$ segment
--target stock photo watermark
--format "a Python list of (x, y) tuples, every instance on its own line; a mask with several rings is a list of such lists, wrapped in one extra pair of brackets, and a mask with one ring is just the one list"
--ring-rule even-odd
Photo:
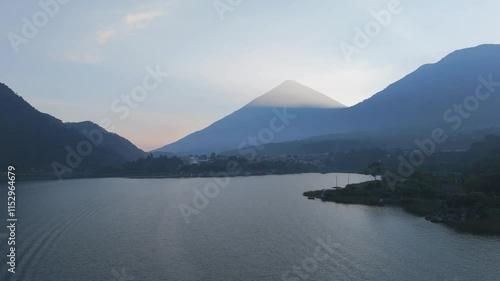
[(244, 0), (214, 0), (212, 4), (215, 11), (220, 20), (223, 21), (226, 19), (226, 14), (232, 12), (244, 2)]
[(258, 151), (261, 151), (265, 149), (265, 145), (273, 142), (275, 138), (275, 134), (281, 133), (290, 124), (291, 120), (295, 119), (296, 115), (287, 112), (287, 108), (283, 108), (282, 112), (275, 108), (273, 111), (274, 115), (269, 122), (269, 126), (261, 129), (256, 136), (249, 136), (247, 140), (242, 142), (238, 147), (238, 151), (240, 155), (245, 156), (249, 161), (253, 161), (257, 155)]
[(314, 272), (316, 272), (321, 264), (333, 258), (333, 256), (335, 249), (340, 247), (340, 243), (334, 243), (329, 235), (326, 240), (320, 238), (316, 239), (316, 243), (318, 244), (310, 255), (304, 258), (301, 263), (297, 265), (293, 265), (291, 269), (283, 273), (281, 280), (286, 281), (290, 281), (309, 280)]
[(38, 3), (40, 9), (35, 12), (31, 17), (24, 17), (21, 19), (22, 25), (19, 32), (8, 32), (7, 37), (13, 50), (17, 55), (20, 51), (20, 46), (24, 44), (25, 45), (29, 43), (33, 39), (37, 36), (40, 30), (49, 24), (50, 20), (58, 15), (62, 7), (63, 7), (73, 0), (40, 0)]
[[(397, 170), (397, 174), (388, 171), (383, 175), (392, 190), (398, 182), (402, 182), (413, 175), (418, 167), (424, 164), (427, 158), (433, 155), (437, 150), (438, 145), (445, 143), (450, 137), (443, 128), (436, 128), (431, 131), (430, 137), (421, 140), (417, 138), (414, 142), (418, 149), (411, 151), (407, 156), (401, 155), (397, 156), (400, 163)], [(442, 116), (445, 123), (449, 125), (452, 131), (457, 131), (462, 128), (464, 121), (470, 118), (475, 111), (479, 110), (481, 103), (488, 101), (500, 86), (500, 81), (493, 81), (493, 74), (489, 74), (487, 78), (483, 76), (479, 76), (477, 85), (474, 93), (464, 98), (462, 102), (453, 105), (449, 108), (445, 110)]]
[(127, 274), (126, 272), (126, 268), (122, 268), (121, 271), (117, 271), (116, 269), (112, 269), (111, 272), (114, 277), (111, 279), (109, 280), (112, 281), (130, 281), (135, 280), (135, 277)]
[(7, 237), (7, 244), (8, 248), (7, 253), (7, 258), (8, 272), (15, 274), (16, 270), (17, 259), (16, 252), (17, 254), (16, 237), (17, 220), (16, 205), (16, 168), (10, 165), (7, 169), (8, 190), (7, 193), (7, 212), (8, 216), (7, 221), (7, 228), (8, 232)]
[[(201, 192), (197, 187), (193, 189), (194, 195), (191, 206), (182, 202), (178, 207), (187, 225), (191, 222), (190, 217), (193, 215), (199, 215), (201, 211), (208, 207), (210, 203), (210, 199), (215, 199), (220, 193), (224, 189), (230, 184), (230, 177), (240, 176), (243, 172), (237, 161), (230, 160), (226, 164), (226, 171), (215, 174), (211, 172), (212, 181), (206, 184)], [(280, 110), (274, 108), (272, 111), (274, 115), (270, 120), (268, 126), (260, 129), (256, 136), (250, 136), (247, 140), (242, 142), (238, 147), (238, 152), (240, 156), (244, 156), (247, 161), (254, 161), (258, 151), (265, 149), (265, 145), (273, 142), (276, 135), (282, 132), (297, 116), (287, 112), (287, 107)]]
[[(158, 64), (154, 69), (149, 66), (146, 69), (147, 74), (142, 79), (140, 84), (132, 88), (129, 93), (120, 95), (122, 96), (116, 99), (110, 104), (110, 111), (117, 115), (117, 118), (123, 121), (130, 116), (131, 111), (138, 108), (140, 104), (145, 101), (149, 94), (158, 88), (170, 74), (161, 70)], [(95, 147), (101, 145), (104, 139), (103, 131), (99, 129), (88, 131), (83, 129), (82, 133), (85, 137), (73, 147), (69, 145), (65, 146), (66, 153), (65, 164), (55, 161), (51, 164), (55, 174), (61, 182), (64, 174), (73, 172), (73, 170), (79, 168), (85, 157), (91, 155)], [(106, 130), (112, 132), (115, 128), (115, 124), (111, 118), (105, 118), (101, 120), (99, 125)]]
[[(341, 42), (339, 47), (346, 60), (351, 63), (352, 57), (359, 54), (370, 45), (375, 38), (381, 35), (384, 29), (388, 27), (393, 22), (394, 18), (402, 13), (404, 9), (403, 5), (400, 0), (392, 0), (387, 3), (385, 8), (378, 11), (371, 11), (370, 13), (372, 20), (368, 21), (362, 28), (358, 27), (354, 28), (355, 34), (351, 43)], [(405, 0), (409, 2), (413, 0)]]

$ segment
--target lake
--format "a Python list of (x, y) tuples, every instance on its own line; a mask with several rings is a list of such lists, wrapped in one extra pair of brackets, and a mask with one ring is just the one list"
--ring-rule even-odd
[[(297, 175), (230, 178), (229, 181), (203, 178), (191, 179), (85, 179), (58, 181), (17, 182), (18, 242), (18, 257), (17, 272), (12, 279), (2, 262), (1, 280), (71, 281), (112, 280), (321, 280), (493, 280), (500, 280), (500, 238), (464, 234), (407, 213), (398, 208), (339, 204), (310, 200), (302, 196), (303, 191), (333, 187), (338, 175), (303, 174)], [(370, 180), (366, 175), (350, 175), (350, 183)], [(338, 174), (339, 185), (345, 185), (348, 175)], [(1, 220), (5, 223), (5, 201), (1, 200)], [(0, 247), (4, 262), (6, 250), (4, 240)], [(6, 188), (1, 187), (1, 198), (5, 198)], [(221, 183), (227, 187), (218, 189)]]

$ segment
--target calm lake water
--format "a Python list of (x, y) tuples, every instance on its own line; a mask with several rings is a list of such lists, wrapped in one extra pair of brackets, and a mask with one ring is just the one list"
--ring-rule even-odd
[[(306, 190), (328, 188), (335, 185), (336, 175), (305, 174), (297, 175), (232, 178), (226, 188), (220, 190), (218, 196), (213, 188), (206, 201), (198, 200), (197, 207), (193, 205), (194, 189), (200, 190), (214, 179), (87, 179), (62, 181), (18, 182), (18, 264), (15, 279), (5, 272), (5, 238), (1, 244), (1, 280), (71, 281), (180, 280), (448, 280), (500, 280), (500, 238), (465, 235), (406, 213), (397, 208), (346, 205), (309, 200), (301, 195)], [(179, 208), (181, 203), (194, 209), (187, 224)], [(351, 182), (367, 181), (367, 176), (351, 175)], [(1, 199), (2, 226), (5, 224), (5, 200)], [(345, 184), (347, 175), (339, 175), (339, 184)], [(0, 198), (5, 198), (6, 189), (2, 186)]]

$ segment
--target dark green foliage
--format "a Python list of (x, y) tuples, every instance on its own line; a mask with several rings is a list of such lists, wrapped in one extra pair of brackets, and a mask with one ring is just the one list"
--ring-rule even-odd
[(467, 191), (472, 192), (481, 192), (488, 195), (493, 196), (500, 194), (500, 172), (496, 173), (485, 173), (475, 174), (468, 177), (466, 181), (464, 186)]
[(467, 191), (472, 192), (480, 192), (492, 196), (496, 196), (500, 195), (500, 137), (498, 136), (490, 135), (482, 142), (477, 143), (472, 146), (470, 151), (467, 152), (467, 155), (470, 159), (471, 163), (464, 173), (466, 180), (464, 186)]
[(433, 174), (416, 171), (412, 176), (402, 183), (397, 184), (395, 190), (395, 194), (402, 197), (419, 198), (427, 198), (425, 199), (435, 198), (438, 194), (440, 190), (440, 183), (443, 179)]
[[(279, 174), (290, 174), (299, 173), (318, 172), (318, 166), (291, 161), (275, 160), (270, 159), (268, 160), (262, 159), (258, 161), (250, 161), (243, 157), (230, 156), (230, 157), (213, 154), (209, 157), (205, 156), (197, 156), (197, 159), (203, 161), (195, 161), (191, 158), (182, 159), (177, 157), (169, 157), (165, 156), (155, 157), (150, 153), (147, 157), (125, 163), (119, 169), (115, 169), (116, 175), (135, 176), (156, 176), (179, 177), (212, 177), (216, 176), (225, 177), (232, 173), (232, 176)], [(99, 170), (98, 174), (103, 175), (114, 171), (109, 167), (105, 167)], [(229, 163), (232, 168), (229, 170)], [(235, 174), (235, 170), (239, 171)]]
[(150, 153), (147, 157), (125, 163), (122, 167), (123, 168), (122, 172), (126, 174), (135, 174), (139, 173), (144, 174), (156, 174), (175, 175), (179, 173), (180, 166), (183, 164), (182, 160), (176, 157), (172, 157), (162, 156), (155, 158)]

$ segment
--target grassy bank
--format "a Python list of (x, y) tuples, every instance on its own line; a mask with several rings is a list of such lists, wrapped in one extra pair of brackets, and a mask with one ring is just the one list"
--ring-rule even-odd
[[(331, 202), (346, 204), (356, 204), (376, 206), (397, 206), (401, 207), (406, 211), (412, 214), (423, 217), (430, 221), (443, 224), (464, 232), (476, 234), (491, 234), (500, 235), (500, 201), (498, 198), (490, 197), (480, 193), (458, 194), (455, 189), (452, 193), (446, 194), (438, 193), (431, 195), (427, 194), (427, 198), (423, 198), (414, 194), (422, 194), (422, 191), (414, 189), (412, 194), (406, 190), (401, 190), (402, 186), (398, 186), (393, 189), (389, 188), (386, 184), (380, 181), (372, 181), (358, 184), (352, 184), (342, 189), (329, 189), (304, 192), (304, 196), (311, 197)], [(428, 188), (422, 186), (422, 190)]]

